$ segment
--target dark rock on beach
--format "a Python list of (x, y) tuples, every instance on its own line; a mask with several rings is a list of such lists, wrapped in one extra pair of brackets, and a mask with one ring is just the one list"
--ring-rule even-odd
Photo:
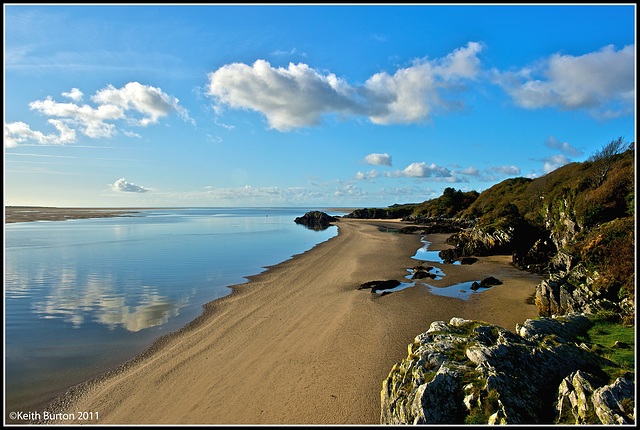
[(370, 281), (365, 283), (361, 285), (358, 289), (371, 289), (371, 293), (376, 293), (381, 290), (387, 290), (395, 288), (401, 284), (401, 282), (394, 280), (379, 280), (375, 281)]
[(297, 217), (294, 221), (295, 223), (304, 225), (308, 228), (318, 230), (322, 230), (327, 228), (334, 222), (338, 221), (339, 219), (320, 211), (310, 211), (301, 217)]
[(503, 283), (502, 282), (496, 278), (492, 277), (488, 277), (479, 282), (473, 282), (470, 288), (473, 290), (476, 290), (480, 288), (489, 288), (495, 285), (499, 285)]

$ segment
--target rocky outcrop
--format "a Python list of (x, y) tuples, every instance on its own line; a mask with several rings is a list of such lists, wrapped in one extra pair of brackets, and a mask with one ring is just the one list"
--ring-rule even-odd
[(336, 217), (330, 216), (324, 212), (318, 211), (311, 211), (300, 217), (295, 218), (294, 222), (298, 224), (302, 224), (311, 229), (319, 230), (328, 228), (332, 223), (340, 220)]
[(553, 241), (547, 238), (540, 238), (529, 248), (525, 247), (524, 249), (515, 249), (512, 254), (512, 260), (515, 266), (521, 269), (526, 270), (531, 272), (542, 273), (546, 271), (552, 258), (556, 254), (557, 249)]
[[(623, 405), (634, 383), (624, 380), (607, 387), (598, 376), (601, 365), (617, 366), (611, 362), (591, 353), (586, 345), (578, 343), (577, 336), (586, 332), (592, 323), (584, 316), (575, 314), (559, 318), (541, 318), (537, 320), (528, 320), (513, 333), (497, 326), (453, 317), (448, 324), (441, 321), (432, 323), (429, 329), (415, 338), (414, 343), (409, 345), (407, 358), (395, 365), (383, 383), (381, 394), (381, 424), (536, 424), (557, 422), (559, 414), (555, 405), (559, 403), (563, 415), (571, 398), (580, 398), (581, 394), (576, 391), (575, 384), (571, 382), (574, 395), (565, 381), (573, 381), (576, 374), (588, 376), (590, 382), (589, 397), (594, 409), (603, 410), (597, 416), (601, 423), (630, 418), (624, 407), (622, 415), (618, 404)], [(578, 410), (585, 407), (576, 403)]]
[(463, 231), (453, 234), (447, 239), (447, 243), (454, 245), (454, 248), (447, 249), (439, 252), (439, 256), (444, 262), (451, 263), (456, 260), (463, 257), (481, 256), (504, 253), (511, 253), (515, 245), (514, 243), (515, 239), (513, 231), (496, 230), (491, 233), (486, 232), (480, 229), (475, 228), (469, 231)]
[(568, 243), (572, 241), (581, 230), (581, 228), (577, 222), (569, 215), (572, 211), (570, 202), (565, 198), (560, 200), (557, 210), (553, 211), (547, 206), (544, 213), (544, 221), (546, 229), (551, 233), (550, 237), (557, 249), (561, 249)]
[(597, 382), (592, 375), (578, 370), (565, 377), (559, 387), (555, 406), (558, 423), (567, 424), (588, 424), (593, 423), (595, 417), (601, 424), (633, 424), (635, 420), (635, 409), (629, 400), (634, 398), (634, 384), (630, 375), (618, 378), (614, 383), (597, 388), (593, 388)]
[(601, 311), (611, 311), (623, 315), (632, 315), (635, 310), (629, 300), (614, 300), (606, 295), (606, 291), (596, 291), (592, 287), (598, 276), (597, 272), (589, 272), (581, 262), (576, 263), (576, 259), (567, 253), (559, 252), (549, 266), (550, 275), (548, 279), (542, 281), (536, 286), (535, 300), (540, 316), (562, 315), (572, 313), (583, 313), (594, 314)]

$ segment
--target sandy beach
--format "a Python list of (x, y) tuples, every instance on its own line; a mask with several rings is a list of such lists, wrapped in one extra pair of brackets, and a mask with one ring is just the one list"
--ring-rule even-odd
[[(420, 234), (400, 234), (381, 231), (387, 228), (398, 228), (406, 224), (396, 221), (344, 219), (337, 222), (340, 234), (308, 251), (283, 262), (233, 288), (231, 294), (206, 305), (202, 316), (180, 331), (158, 340), (151, 349), (125, 366), (75, 389), (56, 403), (55, 412), (97, 412), (98, 420), (74, 423), (115, 424), (379, 424), (382, 381), (394, 365), (407, 355), (407, 346), (416, 335), (426, 330), (432, 321), (447, 320), (454, 316), (485, 321), (513, 330), (516, 324), (537, 316), (536, 306), (525, 303), (542, 277), (513, 269), (508, 256), (486, 257), (469, 266), (433, 264), (447, 274), (441, 280), (429, 282), (437, 288), (494, 275), (504, 284), (473, 294), (467, 301), (431, 294), (425, 286), (416, 286), (381, 296), (357, 288), (367, 281), (394, 279), (405, 282), (408, 269), (417, 265), (417, 260), (411, 258), (422, 245)], [(446, 234), (428, 235), (432, 250), (443, 249)]]

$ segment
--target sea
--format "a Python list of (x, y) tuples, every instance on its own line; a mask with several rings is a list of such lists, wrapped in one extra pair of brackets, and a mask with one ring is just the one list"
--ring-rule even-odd
[[(159, 337), (179, 329), (201, 314), (204, 304), (231, 293), (230, 286), (247, 282), (247, 276), (259, 274), (267, 268), (306, 251), (337, 235), (337, 226), (318, 231), (293, 222), (295, 218), (304, 214), (310, 208), (178, 208), (141, 210), (133, 216), (124, 217), (14, 223), (5, 225), (5, 412), (27, 412), (49, 401), (69, 388), (125, 363), (144, 351)], [(330, 215), (343, 215), (339, 210), (323, 210)]]

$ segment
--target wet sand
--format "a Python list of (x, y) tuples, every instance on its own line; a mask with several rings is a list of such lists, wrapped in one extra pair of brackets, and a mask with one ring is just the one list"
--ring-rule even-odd
[[(525, 303), (542, 277), (512, 268), (507, 257), (483, 257), (470, 266), (432, 264), (447, 274), (441, 280), (428, 282), (436, 288), (493, 276), (503, 280), (502, 284), (472, 295), (464, 300), (431, 294), (425, 286), (415, 286), (381, 296), (357, 288), (367, 281), (393, 279), (406, 282), (407, 269), (420, 263), (411, 258), (422, 245), (419, 234), (399, 234), (382, 231), (407, 225), (398, 221), (342, 219), (338, 222), (339, 232), (337, 236), (258, 275), (249, 278), (249, 282), (232, 287), (231, 294), (206, 305), (203, 315), (182, 330), (158, 340), (150, 350), (131, 362), (107, 375), (77, 387), (55, 403), (54, 412), (96, 411), (99, 418), (85, 423), (110, 424), (379, 424), (381, 386), (393, 365), (405, 358), (408, 344), (434, 321), (460, 317), (485, 321), (513, 331), (516, 324), (537, 316), (536, 306)], [(448, 235), (427, 235), (432, 250), (449, 246), (442, 243)]]

